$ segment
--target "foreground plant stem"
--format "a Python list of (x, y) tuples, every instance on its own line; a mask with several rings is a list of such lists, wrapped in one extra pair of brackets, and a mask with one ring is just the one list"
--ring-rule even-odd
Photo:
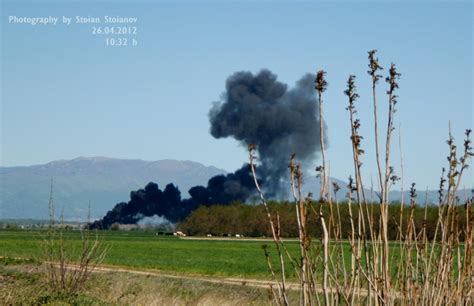
[[(250, 166), (255, 185), (259, 194), (261, 202), (264, 205), (271, 228), (273, 240), (277, 250), (280, 262), (281, 272), (281, 283), (276, 279), (278, 290), (279, 295), (278, 300), (281, 305), (289, 305), (286, 289), (285, 264), (283, 256), (282, 244), (282, 240), (275, 227), (271, 214), (264, 196), (257, 178), (256, 172), (255, 159), (254, 153), (256, 149), (256, 145), (252, 144), (248, 145), (249, 157), (249, 166)], [(275, 274), (272, 268), (271, 264), (269, 265), (269, 268), (274, 276)]]

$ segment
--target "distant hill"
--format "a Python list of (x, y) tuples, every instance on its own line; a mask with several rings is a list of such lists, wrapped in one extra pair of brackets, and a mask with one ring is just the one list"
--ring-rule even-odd
[[(152, 161), (121, 159), (102, 157), (81, 157), (70, 160), (60, 160), (41, 165), (13, 167), (0, 167), (0, 219), (40, 219), (48, 217), (48, 202), (52, 177), (54, 182), (53, 198), (58, 215), (63, 209), (65, 218), (69, 220), (84, 220), (87, 216), (87, 206), (91, 200), (91, 219), (100, 218), (118, 202), (127, 202), (131, 191), (142, 188), (150, 181), (156, 182), (163, 189), (167, 183), (173, 183), (179, 187), (183, 199), (189, 197), (187, 191), (192, 187), (198, 185), (206, 185), (208, 180), (215, 175), (226, 173), (226, 171), (212, 166), (205, 166), (199, 163), (191, 161), (164, 160)], [(319, 195), (319, 180), (314, 176), (305, 176), (302, 193), (305, 197), (309, 192), (313, 193), (313, 198), (317, 199)], [(331, 180), (337, 182), (341, 189), (338, 193), (338, 200), (345, 200), (347, 192), (347, 183), (331, 177)], [(401, 195), (396, 186), (390, 194), (390, 201), (400, 201)], [(428, 191), (428, 203), (437, 203), (438, 196), (437, 191)], [(419, 190), (417, 200), (420, 205), (425, 203), (425, 191)], [(377, 196), (366, 189), (367, 199), (377, 201)], [(405, 203), (409, 203), (409, 192), (405, 191)], [(290, 200), (292, 197), (290, 193), (291, 187), (287, 182), (287, 190)], [(464, 191), (459, 191), (458, 195), (463, 202)], [(469, 189), (468, 196), (472, 196)]]
[(130, 191), (142, 188), (150, 181), (156, 182), (162, 188), (171, 181), (180, 188), (183, 197), (188, 197), (187, 191), (192, 186), (206, 184), (209, 178), (227, 171), (211, 166), (205, 166), (199, 163), (190, 161), (164, 160), (154, 161), (132, 160), (101, 157), (81, 157), (70, 160), (60, 160), (41, 165), (14, 167), (0, 167), (0, 218), (46, 218), (48, 214), (48, 201), (50, 192), (51, 178), (53, 178), (53, 195), (57, 213), (63, 209), (66, 219), (84, 219), (87, 215), (88, 202), (91, 201), (91, 218), (101, 217), (118, 202), (128, 201)]

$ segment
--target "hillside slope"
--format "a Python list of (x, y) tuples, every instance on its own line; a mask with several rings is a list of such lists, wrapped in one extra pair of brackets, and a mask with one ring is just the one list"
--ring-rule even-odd
[(215, 175), (225, 173), (225, 170), (191, 161), (163, 160), (157, 161), (130, 160), (100, 157), (80, 157), (75, 159), (54, 161), (46, 164), (22, 167), (0, 167), (0, 218), (44, 218), (48, 216), (48, 202), (50, 191), (51, 179), (53, 179), (53, 195), (58, 214), (63, 208), (65, 217), (69, 219), (84, 219), (87, 215), (87, 209), (89, 201), (91, 202), (91, 218), (100, 217), (117, 203), (128, 200), (130, 191), (142, 188), (150, 181), (156, 182), (162, 187), (171, 182), (179, 187), (183, 197), (187, 197), (187, 190), (193, 186), (207, 183), (208, 179)]
[[(162, 189), (169, 183), (173, 183), (179, 187), (182, 198), (188, 198), (188, 189), (197, 185), (206, 185), (208, 180), (215, 175), (226, 173), (226, 171), (212, 166), (205, 166), (197, 162), (170, 160), (151, 161), (120, 159), (103, 157), (80, 157), (70, 160), (60, 160), (41, 165), (14, 167), (0, 167), (0, 219), (14, 218), (19, 219), (31, 218), (36, 219), (48, 217), (48, 203), (52, 178), (54, 189), (53, 194), (57, 215), (63, 211), (66, 219), (73, 220), (84, 220), (87, 216), (89, 200), (91, 204), (91, 219), (97, 219), (102, 217), (119, 202), (127, 202), (130, 198), (130, 192), (144, 187), (149, 182), (156, 182)], [(319, 197), (319, 180), (315, 176), (305, 175), (302, 193), (305, 197), (311, 191), (315, 200)], [(332, 181), (337, 182), (341, 189), (338, 193), (338, 200), (345, 200), (347, 192), (347, 183), (331, 177)], [(400, 186), (394, 186), (390, 195), (390, 201), (400, 201), (401, 194), (398, 190)], [(437, 191), (429, 190), (428, 195), (428, 203), (437, 203), (438, 196)], [(425, 191), (419, 191), (417, 201), (421, 206), (425, 201)], [(376, 194), (366, 190), (366, 196), (368, 200), (378, 201)], [(291, 184), (286, 183), (287, 188), (283, 192), (291, 199)], [(409, 203), (409, 191), (404, 191), (405, 203)], [(458, 195), (462, 202), (465, 198), (464, 191), (460, 190)], [(257, 192), (254, 197), (248, 200), (258, 202)], [(469, 189), (468, 196), (473, 196)]]

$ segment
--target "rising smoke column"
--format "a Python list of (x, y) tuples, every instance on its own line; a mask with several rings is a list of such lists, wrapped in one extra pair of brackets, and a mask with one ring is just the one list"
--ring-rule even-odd
[(223, 95), (223, 101), (216, 102), (209, 113), (211, 128), (210, 133), (216, 138), (233, 137), (245, 146), (252, 143), (257, 145), (260, 165), (258, 170), (259, 174), (266, 183), (263, 187), (269, 196), (284, 195), (289, 186), (282, 186), (289, 177), (287, 165), (291, 154), (295, 153), (299, 162), (301, 162), (303, 169), (308, 169), (311, 164), (320, 152), (319, 131), (319, 118), (314, 85), (315, 75), (307, 74), (299, 80), (294, 88), (288, 89), (287, 85), (276, 80), (277, 76), (268, 70), (263, 70), (255, 75), (249, 72), (237, 72), (228, 78), (226, 84), (226, 90)]
[[(260, 163), (258, 170), (260, 181), (269, 197), (284, 196), (289, 172), (287, 167), (290, 155), (294, 153), (304, 169), (312, 169), (311, 164), (320, 151), (318, 110), (314, 87), (314, 76), (310, 74), (303, 76), (297, 83), (295, 87), (289, 90), (287, 85), (277, 81), (277, 76), (268, 70), (263, 70), (255, 75), (249, 72), (237, 72), (227, 79), (223, 101), (215, 103), (209, 113), (211, 125), (211, 133), (215, 138), (233, 137), (245, 146), (251, 143), (256, 144)], [(180, 222), (201, 205), (209, 206), (218, 204), (227, 205), (236, 202), (244, 202), (256, 194), (255, 185), (247, 163), (233, 173), (214, 176), (208, 181), (207, 186), (194, 186), (188, 192), (190, 197), (182, 200), (180, 190), (173, 184), (168, 184), (163, 191), (154, 183), (150, 183), (143, 189), (131, 192), (129, 201), (119, 203), (101, 219), (89, 225), (94, 228), (108, 228), (114, 223), (136, 223), (144, 217), (157, 215), (173, 222)]]

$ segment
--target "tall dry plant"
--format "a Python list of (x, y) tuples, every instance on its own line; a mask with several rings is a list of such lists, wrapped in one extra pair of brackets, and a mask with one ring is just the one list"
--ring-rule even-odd
[(325, 147), (324, 140), (325, 135), (324, 128), (323, 101), (322, 97), (327, 88), (327, 82), (325, 78), (326, 72), (323, 70), (321, 70), (316, 73), (315, 88), (317, 92), (319, 112), (319, 116), (320, 124), (319, 128), (320, 136), (319, 134), (322, 163), (322, 164), (315, 169), (320, 177), (320, 200), (323, 201), (327, 199), (328, 193), (328, 185), (329, 185), (327, 173), (325, 153)]
[(254, 180), (255, 185), (259, 194), (261, 202), (265, 207), (269, 223), (271, 228), (272, 236), (278, 255), (280, 267), (280, 277), (278, 278), (271, 262), (270, 254), (265, 246), (264, 250), (268, 266), (276, 283), (277, 289), (276, 293), (272, 286), (271, 290), (274, 298), (274, 302), (279, 305), (289, 305), (287, 291), (285, 271), (285, 264), (284, 253), (289, 254), (285, 248), (279, 230), (280, 226), (277, 217), (277, 225), (275, 223), (268, 206), (267, 202), (261, 189), (260, 184), (257, 178), (255, 163), (256, 158), (255, 154), (256, 146), (255, 144), (248, 144), (249, 159), (249, 163)]
[[(292, 191), (296, 212), (299, 247), (299, 260), (295, 260), (286, 248), (280, 235), (279, 217), (272, 214), (267, 205), (257, 179), (254, 151), (255, 145), (249, 146), (250, 163), (256, 186), (266, 210), (279, 260), (280, 268), (273, 267), (270, 259), (270, 249), (265, 249), (268, 266), (276, 282), (278, 290), (273, 290), (275, 304), (288, 305), (288, 287), (285, 275), (285, 261), (289, 261), (299, 279), (300, 305), (360, 305), (473, 305), (472, 295), (474, 287), (474, 271), (472, 246), (474, 221), (472, 207), (473, 199), (466, 196), (464, 209), (459, 209), (459, 200), (456, 196), (465, 170), (473, 154), (470, 140), (471, 130), (466, 130), (463, 151), (459, 157), (450, 126), (448, 141), (449, 151), (447, 171), (443, 168), (440, 184), (437, 222), (434, 233), (427, 233), (428, 202), (424, 203), (424, 223), (415, 223), (415, 212), (418, 206), (416, 184), (412, 184), (410, 190), (410, 202), (405, 210), (402, 202), (398, 218), (389, 219), (389, 189), (399, 180), (390, 161), (395, 109), (398, 99), (396, 92), (400, 75), (392, 63), (385, 81), (388, 85), (387, 122), (384, 151), (379, 150), (377, 85), (382, 76), (378, 73), (382, 68), (376, 55), (376, 49), (369, 52), (369, 73), (372, 83), (373, 114), (379, 203), (375, 204), (366, 198), (361, 169), (362, 165), (362, 137), (359, 132), (361, 124), (357, 116), (356, 104), (358, 97), (354, 75), (349, 76), (345, 93), (348, 99), (348, 104), (354, 173), (349, 178), (347, 200), (348, 220), (342, 219), (337, 197), (340, 187), (333, 182), (334, 201), (331, 195), (327, 161), (322, 143), (322, 164), (316, 169), (321, 180), (320, 200), (316, 203), (311, 200), (311, 195), (304, 197), (301, 192), (303, 176), (295, 155), (291, 156), (289, 165)], [(315, 85), (319, 103), (320, 121), (323, 125), (322, 96), (328, 85), (323, 70), (317, 73)], [(322, 231), (319, 242), (308, 234), (307, 219), (311, 213), (319, 219)], [(388, 235), (389, 221), (397, 227), (397, 241), (389, 241)], [(350, 222), (350, 232), (342, 232), (342, 222)], [(320, 130), (321, 142), (325, 139), (322, 125)], [(327, 207), (328, 215), (323, 214), (323, 207)], [(382, 169), (381, 156), (385, 157)]]
[[(50, 197), (48, 202), (49, 216), (48, 228), (39, 243), (43, 254), (43, 262), (45, 266), (47, 281), (50, 287), (54, 291), (58, 291), (72, 293), (79, 291), (87, 281), (95, 268), (104, 260), (107, 250), (96, 229), (94, 233), (86, 226), (80, 230), (81, 239), (77, 242), (66, 229), (62, 212), (59, 222), (57, 221), (53, 196), (53, 182), (51, 181)], [(90, 218), (90, 207), (89, 205), (88, 222)], [(74, 243), (79, 242), (79, 247)]]

